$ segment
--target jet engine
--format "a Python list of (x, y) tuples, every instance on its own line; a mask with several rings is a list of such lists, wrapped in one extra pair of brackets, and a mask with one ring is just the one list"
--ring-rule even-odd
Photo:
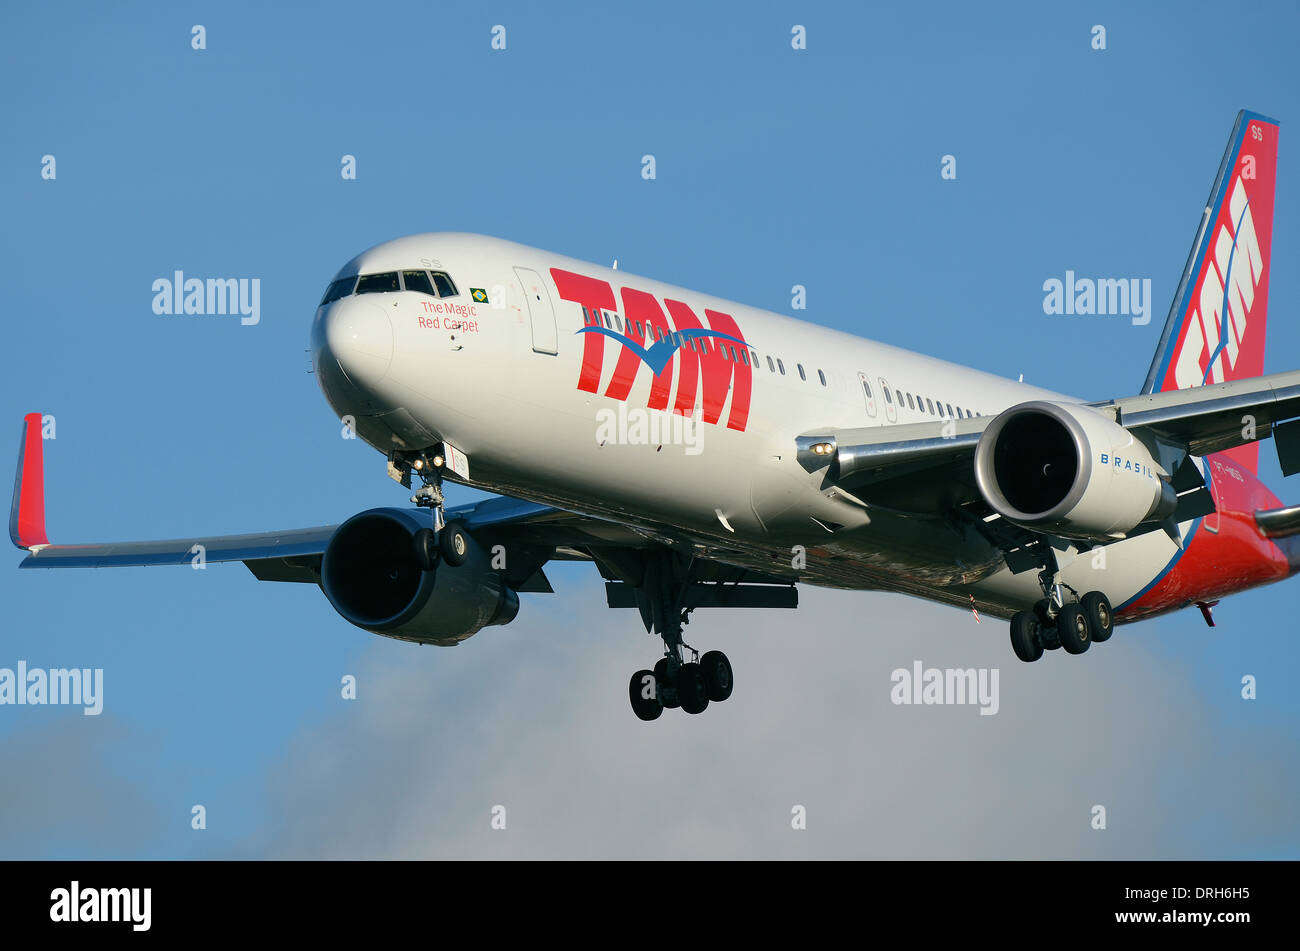
[(1085, 406), (1033, 400), (1007, 409), (987, 426), (976, 447), (974, 462), (977, 482), (984, 499), (1000, 515), (1018, 525), (1067, 537), (1097, 541), (1124, 538), (1141, 523), (1170, 517), (1177, 506), (1177, 494), (1143, 443), (1107, 417)]
[(443, 558), (424, 571), (416, 547), (416, 533), (430, 525), (429, 513), (381, 507), (363, 512), (340, 524), (325, 549), (321, 569), (321, 588), (337, 612), (347, 621), (370, 632), (404, 640), (450, 646), (462, 641), (486, 626), (507, 624), (517, 616), (519, 597), (491, 567), (488, 553), (463, 529), (465, 548), (458, 556), (459, 565)]

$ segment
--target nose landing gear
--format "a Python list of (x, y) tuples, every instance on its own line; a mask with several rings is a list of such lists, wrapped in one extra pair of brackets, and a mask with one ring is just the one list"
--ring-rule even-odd
[(445, 500), (442, 489), (445, 457), (440, 447), (412, 454), (395, 452), (389, 455), (388, 474), (407, 489), (411, 484), (411, 473), (415, 471), (422, 483), (409, 500), (418, 507), (432, 509), (432, 527), (419, 530), (413, 538), (416, 561), (424, 571), (434, 570), (440, 561), (454, 567), (463, 564), (468, 556), (469, 544), (464, 529), (458, 524), (447, 525), (445, 518)]

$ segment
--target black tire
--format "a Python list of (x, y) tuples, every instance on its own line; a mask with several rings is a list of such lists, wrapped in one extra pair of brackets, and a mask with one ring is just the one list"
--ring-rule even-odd
[[(651, 721), (659, 718), (663, 711), (663, 704), (659, 701), (654, 672), (646, 670), (639, 670), (632, 675), (629, 685), (629, 698), (634, 712), (638, 718), (644, 721)], [(648, 691), (651, 696), (645, 696)]]
[(1044, 649), (1039, 633), (1041, 627), (1038, 616), (1032, 611), (1020, 611), (1013, 615), (1010, 625), (1011, 642), (1016, 656), (1022, 661), (1027, 663), (1037, 661), (1043, 655)]
[(1107, 597), (1102, 592), (1094, 591), (1085, 594), (1081, 600), (1081, 605), (1090, 627), (1091, 637), (1094, 642), (1101, 643), (1109, 639), (1114, 629), (1114, 616), (1112, 607)]
[(701, 658), (700, 665), (705, 682), (708, 699), (713, 702), (723, 702), (731, 696), (734, 686), (734, 674), (729, 660), (722, 651), (708, 651)]
[(416, 563), (422, 571), (433, 571), (436, 567), (440, 558), (440, 553), (435, 534), (431, 529), (425, 528), (417, 531), (414, 535), (412, 540)]
[(1057, 632), (1061, 645), (1068, 653), (1077, 655), (1086, 652), (1091, 644), (1090, 626), (1081, 606), (1076, 603), (1069, 603), (1062, 607), (1057, 619)]
[(439, 534), (439, 549), (443, 560), (452, 566), (459, 566), (463, 564), (469, 555), (469, 536), (461, 526), (453, 524), (447, 524)]
[(654, 673), (659, 696), (663, 706), (668, 709), (675, 709), (680, 706), (677, 696), (677, 692), (669, 675), (667, 658), (662, 658), (655, 664)]
[(707, 708), (709, 701), (704, 676), (699, 663), (686, 663), (679, 668), (676, 678), (677, 695), (681, 709), (690, 714), (700, 714)]
[(1035, 604), (1033, 611), (1039, 622), (1039, 638), (1045, 650), (1058, 650), (1061, 646), (1056, 630), (1056, 619), (1048, 614), (1049, 603), (1047, 599), (1042, 599)]

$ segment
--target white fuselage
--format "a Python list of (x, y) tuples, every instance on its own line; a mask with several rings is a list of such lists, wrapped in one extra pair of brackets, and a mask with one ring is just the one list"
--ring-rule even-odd
[[(897, 590), (979, 609), (1006, 616), (1042, 597), (1034, 572), (1011, 575), (997, 550), (976, 532), (960, 530), (947, 520), (866, 507), (804, 470), (795, 460), (795, 436), (820, 430), (942, 422), (955, 416), (992, 415), (1027, 400), (1077, 401), (1061, 394), (668, 284), (492, 238), (452, 233), (411, 236), (376, 246), (343, 266), (337, 277), (409, 270), (442, 271), (454, 281), (457, 295), (443, 299), (408, 290), (349, 295), (317, 309), (312, 346), (321, 386), (339, 416), (353, 418), (359, 435), (383, 452), (421, 449), (443, 440), (468, 455), (470, 485), (634, 525), (723, 561), (824, 586)], [(656, 377), (647, 364), (630, 356), (617, 335), (639, 338), (647, 314), (660, 313), (669, 331), (681, 331), (682, 305), (706, 328), (720, 326), (710, 314), (729, 315), (749, 349), (742, 363), (714, 355), (713, 422), (708, 421), (710, 404), (698, 342), (677, 349), (654, 395)], [(1103, 590), (1117, 608), (1132, 600), (1167, 565), (1177, 548), (1163, 533), (1152, 533), (1108, 546), (1104, 568), (1083, 557), (1064, 567), (1066, 581), (1084, 590)], [(608, 285), (613, 306), (598, 315), (557, 284), (557, 271)], [(695, 400), (682, 408), (688, 360), (698, 367)], [(747, 415), (737, 412), (744, 375), (750, 387)], [(676, 407), (700, 420), (685, 427)], [(726, 359), (726, 387), (716, 384)], [(610, 333), (591, 333), (595, 320)], [(619, 378), (631, 384), (622, 399)]]

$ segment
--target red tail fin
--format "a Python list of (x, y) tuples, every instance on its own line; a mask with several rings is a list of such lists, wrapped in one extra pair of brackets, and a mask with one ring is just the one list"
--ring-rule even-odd
[[(1239, 114), (1170, 311), (1143, 392), (1158, 392), (1263, 375), (1266, 332), (1266, 315), (1279, 126), (1277, 121), (1245, 110)], [(1257, 468), (1258, 443), (1251, 443), (1228, 452), (1235, 461), (1255, 472)]]

